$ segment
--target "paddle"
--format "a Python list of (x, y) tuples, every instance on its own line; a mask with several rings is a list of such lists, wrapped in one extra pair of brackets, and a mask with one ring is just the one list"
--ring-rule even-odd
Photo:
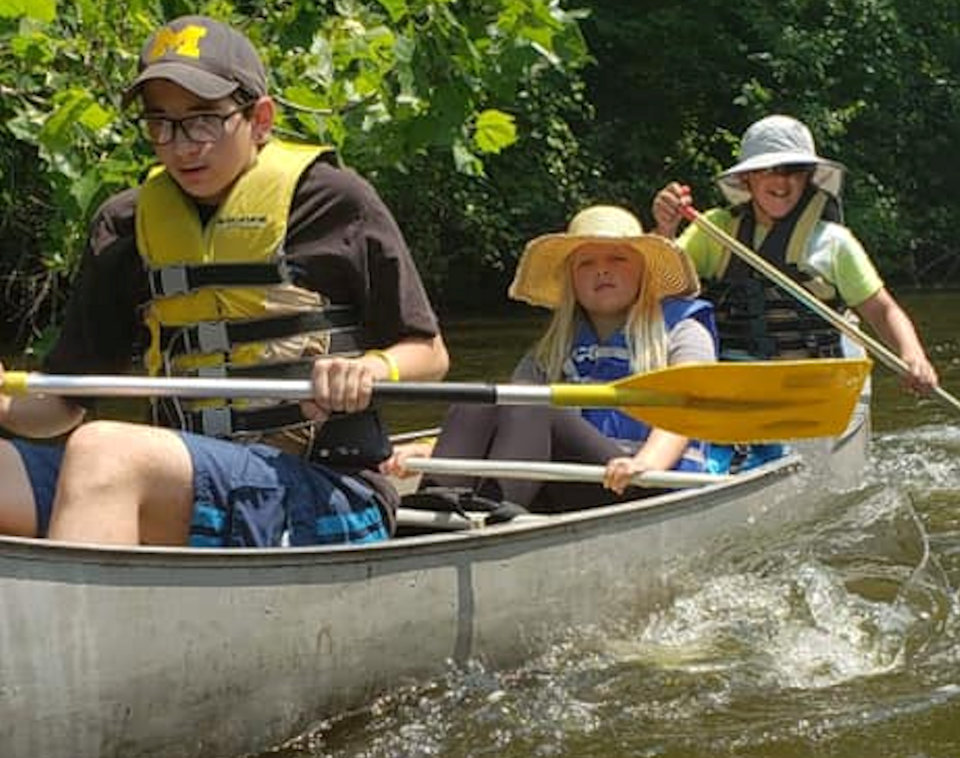
[[(681, 213), (717, 242), (730, 250), (740, 258), (778, 285), (838, 330), (857, 342), (882, 363), (902, 377), (910, 375), (910, 368), (902, 359), (877, 340), (862, 331), (820, 300), (814, 295), (741, 242), (720, 228), (691, 206), (681, 206)], [(938, 385), (933, 390), (934, 395), (960, 411), (960, 400)]]
[[(452, 474), (483, 477), (508, 478), (544, 481), (589, 482), (603, 482), (605, 467), (598, 465), (512, 460), (508, 461), (446, 458), (431, 458), (411, 457), (404, 462), (404, 466), (411, 471), (434, 474)], [(729, 481), (732, 476), (678, 471), (649, 471), (634, 476), (630, 483), (636, 486), (667, 489), (703, 486)]]
[[(376, 383), (373, 396), (379, 400), (464, 402), (503, 405), (551, 405), (585, 407), (613, 407), (657, 427), (691, 437), (718, 442), (754, 442), (837, 435), (845, 429), (871, 365), (867, 360), (828, 359), (803, 361), (684, 364), (625, 378), (609, 384), (520, 385), (469, 383)], [(312, 396), (309, 380), (232, 379), (216, 378), (46, 375), (37, 373), (5, 372), (1, 391), (10, 394), (56, 394), (75, 397), (90, 396), (238, 397), (280, 399), (304, 399)]]

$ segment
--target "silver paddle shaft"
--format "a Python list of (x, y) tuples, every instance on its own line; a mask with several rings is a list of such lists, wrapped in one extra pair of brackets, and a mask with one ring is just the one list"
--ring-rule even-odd
[[(591, 482), (603, 482), (605, 469), (599, 465), (529, 461), (507, 461), (468, 459), (411, 457), (404, 462), (404, 466), (413, 471), (440, 475), (447, 474), (499, 478), (510, 478), (543, 481)], [(634, 476), (630, 483), (640, 487), (663, 488), (677, 488), (702, 486), (730, 481), (731, 476), (692, 472), (668, 471), (649, 471)]]
[[(311, 382), (305, 379), (282, 379), (199, 377), (156, 377), (101, 375), (63, 375), (31, 373), (26, 375), (25, 389), (28, 394), (45, 394), (75, 397), (166, 397), (211, 398), (234, 397), (253, 399), (283, 399), (292, 400), (309, 399), (313, 394)], [(550, 386), (441, 382), (374, 383), (374, 396), (384, 400), (472, 402), (508, 405), (548, 405), (551, 401)]]

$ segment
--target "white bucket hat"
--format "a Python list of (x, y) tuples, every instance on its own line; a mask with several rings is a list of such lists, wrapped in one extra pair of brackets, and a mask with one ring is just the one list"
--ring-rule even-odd
[(755, 122), (745, 131), (741, 140), (739, 162), (719, 175), (716, 182), (727, 199), (735, 205), (750, 201), (750, 195), (742, 180), (742, 173), (791, 164), (809, 165), (815, 168), (810, 182), (839, 200), (845, 171), (845, 167), (840, 163), (818, 156), (811, 132), (801, 121), (785, 115), (772, 115)]
[(530, 241), (525, 247), (508, 293), (511, 298), (552, 309), (560, 305), (563, 296), (566, 258), (582, 246), (591, 243), (624, 244), (644, 258), (644, 275), (655, 288), (660, 298), (672, 296), (695, 296), (700, 291), (699, 280), (691, 260), (673, 241), (659, 235), (644, 233), (640, 222), (631, 212), (616, 206), (598, 205), (589, 207), (576, 214), (570, 222), (566, 232), (542, 235)]

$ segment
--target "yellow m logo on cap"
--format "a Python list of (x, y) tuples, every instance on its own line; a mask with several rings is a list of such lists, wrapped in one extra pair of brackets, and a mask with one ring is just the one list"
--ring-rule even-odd
[(196, 58), (200, 58), (199, 40), (205, 36), (208, 30), (203, 26), (191, 25), (176, 31), (166, 26), (158, 31), (150, 51), (148, 62), (153, 61), (169, 52), (182, 56)]

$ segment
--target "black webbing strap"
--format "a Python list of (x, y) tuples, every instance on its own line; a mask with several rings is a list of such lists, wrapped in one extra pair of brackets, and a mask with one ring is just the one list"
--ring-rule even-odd
[(298, 403), (285, 403), (264, 408), (252, 409), (240, 409), (228, 407), (217, 407), (188, 412), (184, 414), (188, 431), (215, 437), (228, 437), (237, 433), (266, 431), (303, 423), (304, 419)]
[(280, 284), (287, 280), (284, 263), (270, 262), (272, 263), (246, 263), (216, 264), (193, 266), (168, 266), (163, 268), (150, 270), (148, 274), (151, 291), (155, 297), (167, 297), (186, 293), (203, 287), (224, 286), (247, 286)]
[(193, 372), (188, 372), (188, 375), (194, 375), (205, 378), (236, 378), (267, 379), (307, 379), (311, 377), (314, 358), (305, 358), (299, 360), (281, 363), (257, 364), (245, 366), (222, 365), (211, 367), (203, 367)]
[[(391, 447), (388, 436), (375, 409), (369, 408), (357, 413), (334, 413), (323, 424), (315, 438), (310, 457), (311, 462), (331, 465), (362, 467), (374, 466), (389, 456)], [(226, 438), (239, 433), (267, 432), (305, 423), (298, 403), (286, 403), (265, 408), (244, 410), (228, 407), (211, 408), (184, 413), (187, 430), (209, 436)]]
[(425, 486), (415, 492), (403, 496), (401, 501), (402, 507), (444, 513), (453, 512), (470, 521), (469, 511), (483, 512), (487, 514), (486, 523), (491, 524), (506, 522), (520, 515), (528, 515), (530, 511), (517, 503), (495, 500), (479, 495), (474, 489), (466, 487)]
[[(160, 333), (160, 346), (162, 351), (175, 355), (191, 352), (207, 353), (216, 352), (228, 352), (234, 345), (287, 337), (311, 332), (341, 330), (359, 332), (356, 309), (350, 306), (329, 306), (320, 311), (314, 311), (240, 322), (221, 321), (217, 322), (205, 322), (185, 327), (162, 327)], [(358, 342), (355, 336), (352, 342)]]

